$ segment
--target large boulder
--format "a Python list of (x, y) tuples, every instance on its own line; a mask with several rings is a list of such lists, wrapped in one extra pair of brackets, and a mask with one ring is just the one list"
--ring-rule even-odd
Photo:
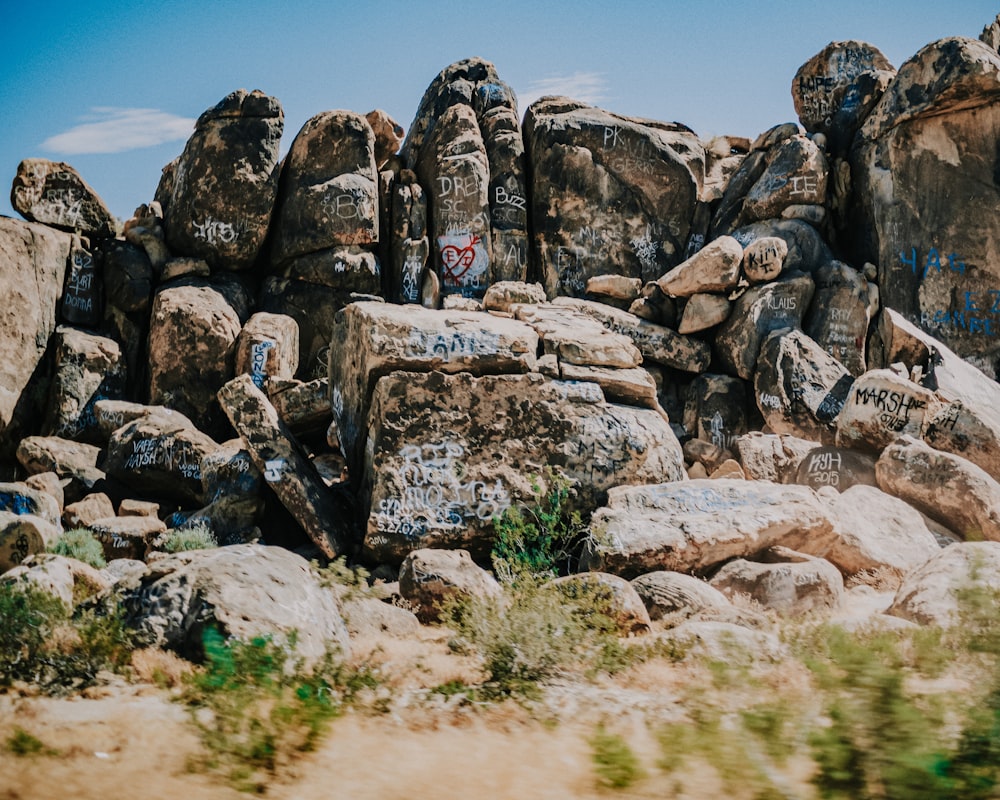
[(0, 458), (10, 460), (21, 437), (34, 432), (28, 429), (40, 415), (40, 391), (36, 371), (56, 326), (56, 305), (62, 289), (72, 240), (70, 236), (43, 226), (0, 217), (0, 296), (5, 298), (0, 314), (0, 342), (4, 356), (0, 361)]
[(271, 251), (272, 261), (279, 266), (298, 256), (336, 246), (377, 244), (380, 238), (374, 132), (365, 117), (351, 111), (327, 111), (310, 118), (298, 133), (283, 164)]
[(176, 409), (207, 430), (218, 428), (221, 418), (214, 397), (220, 387), (234, 375), (235, 345), (241, 329), (240, 317), (227, 298), (219, 289), (206, 281), (194, 279), (183, 284), (166, 286), (157, 293), (152, 307), (149, 344), (150, 368), (150, 402)]
[(851, 155), (859, 218), (854, 226), (863, 241), (855, 241), (855, 262), (871, 261), (878, 264), (882, 302), (938, 338), (963, 357), (972, 357), (989, 376), (996, 377), (1000, 346), (997, 339), (1000, 286), (1000, 229), (994, 223), (1000, 211), (1000, 188), (989, 177), (994, 171), (1000, 126), (1000, 54), (981, 41), (954, 37), (930, 43), (904, 64), (863, 125)]
[(241, 89), (230, 94), (200, 116), (182, 154), (169, 170), (157, 191), (157, 198), (162, 203), (167, 244), (174, 253), (202, 258), (216, 269), (241, 270), (250, 267), (256, 260), (268, 230), (277, 193), (279, 149), (284, 117), (279, 101), (258, 91), (250, 92)]
[(464, 598), (497, 599), (501, 596), (501, 588), (495, 579), (485, 570), (476, 565), (467, 550), (448, 550), (421, 549), (412, 551), (404, 560), (399, 571), (399, 588), (401, 597), (413, 605), (418, 619), (427, 622), (437, 621), (447, 602)]
[(865, 42), (850, 40), (832, 42), (800, 67), (793, 78), (791, 90), (796, 112), (802, 125), (811, 133), (821, 133), (826, 136), (832, 153), (838, 156), (844, 155), (853, 137), (895, 73), (891, 64), (877, 48)]
[(207, 550), (189, 551), (161, 557), (150, 564), (142, 578), (123, 590), (123, 603), (135, 628), (160, 646), (170, 647), (189, 657), (202, 657), (202, 636), (206, 627), (215, 626), (223, 635), (246, 641), (256, 636), (271, 636), (284, 644), (294, 633), (296, 653), (308, 659), (319, 659), (330, 647), (346, 651), (350, 644), (335, 594), (323, 586), (306, 559), (282, 548), (247, 544)]
[(933, 392), (889, 370), (878, 369), (867, 372), (857, 379), (849, 391), (841, 413), (836, 422), (838, 446), (880, 451), (901, 435), (920, 437), (926, 427), (926, 421), (940, 405)]
[(718, 590), (702, 579), (683, 573), (663, 570), (642, 574), (630, 582), (645, 605), (651, 620), (656, 620), (676, 614), (687, 616), (691, 616), (705, 609), (723, 609), (730, 606), (729, 600)]
[(837, 536), (823, 556), (846, 575), (855, 575), (864, 571), (887, 573), (902, 576), (936, 555), (940, 548), (921, 515), (910, 505), (871, 486), (855, 485), (829, 500)]
[(924, 442), (905, 435), (884, 450), (876, 465), (876, 475), (880, 489), (905, 501), (966, 540), (983, 540), (1000, 541), (1000, 485), (983, 470), (962, 457), (933, 449)]
[(833, 523), (822, 501), (807, 487), (778, 485), (767, 482), (726, 479), (702, 479), (645, 486), (619, 486), (608, 491), (608, 504), (595, 512), (590, 525), (594, 536), (584, 559), (590, 568), (630, 577), (657, 570), (689, 572), (706, 570), (733, 558), (746, 557), (777, 544), (806, 553), (825, 552), (835, 536)]
[(528, 372), (534, 367), (538, 346), (538, 335), (526, 324), (481, 313), (458, 311), (437, 311), (414, 306), (402, 307), (373, 302), (363, 302), (349, 305), (336, 315), (332, 338), (329, 342), (329, 382), (333, 412), (339, 430), (341, 446), (351, 470), (359, 471), (362, 463), (369, 402), (377, 379), (395, 370), (420, 371), (469, 372), (475, 375)]
[(992, 593), (1000, 591), (1000, 542), (969, 542), (951, 545), (908, 574), (899, 588), (887, 613), (921, 624), (942, 625), (953, 625), (961, 622), (961, 597), (977, 590)]
[[(451, 64), (432, 81), (425, 92), (400, 154), (407, 168), (414, 171), (428, 201), (428, 232), (432, 271), (439, 276), (442, 293), (481, 297), (489, 284), (502, 280), (525, 280), (528, 265), (527, 200), (524, 151), (515, 94), (500, 78), (493, 65), (477, 57)], [(414, 282), (422, 254), (422, 234), (419, 223), (407, 238), (411, 242), (406, 259), (394, 258), (393, 274), (410, 285), (402, 287), (412, 303)], [(412, 186), (414, 182), (407, 176), (404, 180)], [(411, 266), (401, 270), (409, 258)]]
[(324, 555), (331, 559), (347, 553), (351, 544), (351, 509), (346, 497), (326, 487), (317, 471), (279, 417), (274, 407), (249, 375), (242, 375), (228, 382), (219, 392), (219, 401), (230, 422), (241, 438), (255, 465), (278, 498)]
[(113, 237), (117, 227), (115, 219), (99, 196), (69, 164), (41, 159), (26, 159), (20, 163), (11, 189), (11, 204), (27, 220), (90, 236)]
[(56, 332), (54, 343), (55, 359), (55, 373), (49, 396), (49, 403), (44, 429), (49, 435), (99, 444), (103, 439), (93, 406), (100, 400), (121, 400), (125, 393), (125, 365), (119, 345), (112, 339), (61, 325)]
[(459, 374), (395, 372), (377, 381), (367, 422), (368, 440), (362, 484), (368, 511), (365, 550), (374, 559), (397, 563), (411, 550), (427, 547), (464, 547), (480, 558), (487, 557), (494, 539), (493, 519), (514, 504), (532, 500), (535, 479), (547, 493), (545, 469), (548, 464), (573, 483), (576, 507), (584, 512), (597, 508), (613, 485), (684, 479), (682, 451), (668, 424), (657, 411), (607, 404), (596, 384), (551, 381), (538, 374), (475, 377), (465, 372)]
[[(548, 295), (584, 296), (588, 278), (616, 273), (650, 282), (684, 260), (699, 188), (704, 176), (704, 152), (693, 133), (682, 126), (623, 117), (567, 98), (546, 97), (531, 105), (526, 113), (524, 136), (532, 174), (531, 212), (538, 262)], [(700, 164), (696, 154), (690, 163), (685, 157), (692, 149), (701, 150)]]

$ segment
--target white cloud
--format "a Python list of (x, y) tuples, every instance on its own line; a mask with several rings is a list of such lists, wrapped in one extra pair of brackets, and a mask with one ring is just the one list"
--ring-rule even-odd
[(596, 72), (577, 72), (570, 75), (556, 75), (533, 81), (522, 91), (517, 92), (522, 113), (533, 101), (547, 95), (563, 95), (584, 103), (598, 104), (607, 99), (607, 82), (602, 73)]
[(188, 138), (193, 130), (195, 119), (181, 117), (155, 109), (104, 107), (95, 107), (81, 123), (44, 141), (42, 147), (57, 154), (66, 155), (118, 153)]

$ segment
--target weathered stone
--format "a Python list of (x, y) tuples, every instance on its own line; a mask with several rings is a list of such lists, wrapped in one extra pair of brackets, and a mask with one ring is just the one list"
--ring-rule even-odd
[(656, 570), (703, 571), (733, 558), (745, 557), (777, 544), (804, 552), (822, 552), (830, 546), (835, 530), (823, 503), (810, 488), (795, 486), (781, 486), (762, 481), (723, 480), (688, 481), (645, 486), (619, 486), (608, 491), (608, 505), (595, 511), (590, 525), (595, 537), (583, 559), (588, 567), (629, 577)]
[(842, 605), (845, 593), (843, 579), (839, 571), (828, 560), (795, 552), (783, 547), (772, 547), (757, 555), (754, 560), (738, 559), (725, 564), (711, 580), (711, 585), (727, 596), (745, 595), (762, 606), (788, 616), (797, 616), (819, 609), (834, 609)]
[(490, 311), (511, 312), (516, 304), (542, 304), (546, 302), (544, 288), (538, 283), (529, 284), (521, 281), (502, 281), (494, 283), (487, 289), (483, 299), (483, 305), (485, 309)]
[(108, 304), (125, 312), (147, 312), (150, 306), (155, 279), (153, 265), (143, 251), (127, 242), (117, 239), (104, 243), (102, 250), (102, 266), (105, 297)]
[(59, 308), (59, 316), (63, 322), (88, 327), (97, 327), (102, 317), (103, 300), (104, 290), (102, 276), (102, 271), (98, 271), (95, 262), (95, 255), (79, 236), (74, 234), (66, 276)]
[(341, 445), (350, 469), (356, 474), (361, 467), (369, 399), (377, 380), (392, 371), (402, 369), (410, 371), (437, 370), (448, 372), (466, 371), (475, 374), (528, 372), (534, 366), (539, 339), (532, 329), (522, 323), (485, 314), (452, 311), (441, 312), (409, 306), (405, 307), (366, 302), (350, 305), (337, 314), (329, 351), (329, 381), (334, 418), (340, 433)]
[(754, 380), (754, 390), (759, 408), (769, 428), (776, 433), (787, 433), (832, 444), (837, 430), (837, 419), (850, 393), (853, 379), (844, 367), (801, 331), (775, 331), (768, 336), (761, 348)]
[(664, 293), (655, 281), (650, 281), (645, 284), (642, 290), (642, 295), (631, 304), (628, 311), (632, 314), (650, 322), (672, 328), (677, 327), (679, 302)]
[(690, 616), (705, 609), (719, 609), (728, 607), (730, 603), (726, 596), (703, 580), (683, 573), (668, 571), (655, 571), (640, 576), (632, 580), (632, 585), (645, 605), (651, 620), (657, 620), (677, 614)]
[(59, 598), (69, 608), (73, 608), (79, 598), (93, 595), (111, 588), (111, 581), (90, 565), (75, 559), (49, 553), (39, 552), (28, 557), (19, 565), (4, 573), (0, 581), (30, 586)]
[(373, 245), (380, 241), (375, 136), (367, 118), (351, 111), (325, 111), (309, 119), (295, 137), (282, 168), (271, 251), (272, 262), (279, 266), (292, 258), (340, 245)]
[(845, 264), (834, 261), (822, 267), (813, 274), (816, 290), (803, 324), (804, 331), (827, 352), (843, 364), (848, 371), (856, 377), (866, 370), (866, 340), (871, 319), (869, 305), (869, 286), (867, 280), (857, 271)]
[(266, 397), (254, 384), (250, 376), (244, 375), (233, 379), (219, 390), (219, 400), (232, 425), (242, 438), (257, 468), (262, 472), (267, 483), (317, 547), (329, 558), (334, 558), (348, 551), (351, 541), (351, 509), (345, 496), (326, 487), (287, 429)]
[(210, 431), (219, 427), (219, 416), (214, 393), (233, 376), (234, 349), (241, 327), (237, 313), (221, 292), (206, 282), (197, 282), (187, 285), (166, 287), (158, 292), (153, 303), (150, 328), (150, 403), (169, 406), (188, 416), (200, 427)]
[(404, 638), (411, 637), (418, 633), (420, 626), (418, 618), (411, 611), (375, 598), (362, 598), (358, 599), (346, 599), (342, 606), (342, 613), (349, 633), (353, 636), (389, 635)]
[(211, 269), (207, 261), (201, 258), (179, 257), (170, 259), (165, 263), (160, 276), (160, 282), (165, 283), (176, 279), (190, 277), (201, 278), (208, 277), (211, 273)]
[(777, 281), (750, 288), (737, 300), (727, 320), (719, 328), (715, 337), (715, 351), (719, 364), (726, 372), (747, 380), (752, 378), (764, 340), (774, 331), (786, 328), (798, 329), (814, 292), (814, 283), (808, 275), (794, 274)]
[(966, 542), (949, 546), (907, 575), (900, 586), (887, 613), (924, 625), (950, 626), (960, 623), (960, 595), (971, 590), (985, 590), (990, 592), (1000, 590), (1000, 542)]
[(687, 620), (662, 634), (662, 639), (685, 652), (688, 658), (694, 657), (712, 662), (725, 663), (731, 665), (750, 665), (762, 662), (782, 662), (788, 658), (788, 647), (773, 633), (748, 627), (746, 622), (747, 612), (741, 612), (734, 622), (724, 618), (733, 615), (731, 611), (720, 619), (703, 619), (701, 614), (694, 619)]
[(706, 165), (704, 182), (700, 194), (701, 205), (707, 209), (708, 204), (721, 199), (732, 176), (736, 173), (750, 149), (750, 141), (744, 137), (728, 136), (718, 136), (712, 138), (705, 146)]
[(166, 416), (152, 415), (138, 418), (114, 431), (109, 441), (104, 467), (108, 474), (133, 487), (144, 495), (162, 496), (184, 503), (200, 503), (204, 501), (201, 480), (201, 459), (218, 448), (218, 444), (207, 435), (181, 421), (175, 424)]
[(819, 443), (804, 440), (788, 434), (766, 434), (754, 431), (738, 438), (736, 444), (741, 464), (747, 477), (753, 480), (764, 480), (779, 483), (790, 482), (806, 455), (820, 447)]
[(469, 105), (457, 104), (449, 107), (431, 130), (415, 166), (420, 182), (428, 190), (429, 210), (429, 229), (434, 264), (440, 275), (444, 294), (456, 293), (466, 296), (481, 297), (487, 288), (492, 257), (492, 242), (490, 234), (489, 181), (489, 161), (475, 112)]
[(725, 292), (736, 287), (740, 277), (740, 265), (743, 258), (743, 249), (739, 242), (729, 236), (722, 236), (709, 243), (688, 259), (662, 276), (657, 281), (659, 288), (666, 294), (673, 297), (685, 297), (704, 292)]
[(879, 490), (873, 486), (854, 485), (829, 501), (837, 537), (823, 556), (847, 576), (866, 571), (890, 572), (901, 576), (938, 554), (940, 547), (919, 513), (908, 504)]
[(980, 35), (979, 39), (990, 47), (995, 50), (1000, 50), (1000, 14), (992, 22), (986, 25)]
[(60, 533), (58, 524), (31, 513), (19, 513), (15, 510), (2, 509), (0, 513), (0, 573), (7, 571), (22, 563), (25, 558), (36, 553), (44, 553), (48, 547), (54, 544)]
[(877, 486), (875, 474), (875, 458), (865, 453), (839, 447), (823, 446), (809, 451), (799, 462), (798, 467), (794, 474), (794, 482), (817, 490), (825, 486), (831, 486), (840, 492), (856, 485)]
[(46, 493), (53, 497), (56, 501), (60, 512), (64, 509), (65, 503), (65, 495), (60, 477), (53, 471), (44, 471), (26, 477), (24, 481), (30, 488)]
[(989, 408), (979, 404), (969, 407), (961, 399), (947, 404), (939, 403), (924, 415), (923, 439), (936, 449), (962, 456), (983, 469), (996, 480), (1000, 481), (1000, 408)]
[(0, 457), (10, 460), (21, 437), (34, 432), (40, 410), (38, 381), (36, 370), (44, 354), (50, 337), (56, 327), (56, 305), (61, 292), (71, 245), (71, 237), (42, 226), (0, 217), (0, 295), (5, 299), (0, 313), (0, 348), (4, 355), (0, 362)]
[(96, 443), (104, 440), (93, 408), (96, 402), (107, 399), (114, 400), (123, 399), (125, 391), (125, 366), (119, 346), (114, 340), (65, 326), (60, 326), (54, 335), (55, 373), (49, 395), (49, 404), (44, 429), (47, 435)]
[(374, 109), (364, 116), (373, 132), (375, 138), (374, 143), (375, 162), (378, 169), (382, 169), (399, 150), (404, 140), (404, 129), (388, 113), (380, 109)]
[(158, 503), (150, 501), (138, 500), (131, 498), (126, 498), (121, 501), (118, 511), (118, 515), (124, 517), (135, 516), (158, 517), (160, 507)]
[[(996, 159), (996, 130), (1000, 122), (1000, 54), (981, 41), (955, 37), (930, 43), (904, 64), (869, 116), (850, 155), (856, 197), (851, 207), (858, 213), (851, 226), (857, 264), (867, 260), (878, 264), (882, 302), (936, 337), (961, 356), (972, 358), (991, 377), (996, 377), (1000, 350), (995, 317), (991, 311), (1000, 273), (1000, 235), (994, 222), (1000, 210), (1000, 189), (989, 179)], [(930, 186), (948, 186), (947, 193), (926, 190)]]
[[(704, 474), (697, 477), (706, 477), (717, 469), (733, 455), (730, 451), (703, 439), (697, 438), (690, 438), (684, 442), (682, 450), (686, 461), (693, 465), (697, 464), (703, 468)], [(693, 477), (689, 471), (689, 477)]]
[(239, 270), (249, 268), (256, 260), (267, 233), (277, 192), (279, 145), (283, 128), (283, 112), (278, 101), (257, 91), (249, 93), (242, 89), (232, 93), (199, 117), (194, 131), (172, 170), (168, 194), (162, 181), (156, 196), (163, 204), (166, 241), (175, 254), (203, 258), (215, 269)]
[(650, 617), (642, 599), (631, 584), (619, 576), (596, 572), (569, 575), (555, 579), (548, 586), (571, 599), (581, 598), (587, 601), (593, 600), (615, 623), (619, 632), (625, 635), (647, 633), (651, 628)]
[(747, 432), (746, 409), (747, 405), (746, 384), (740, 379), (722, 375), (704, 374), (699, 376), (692, 382), (688, 391), (688, 401), (685, 406), (684, 425), (691, 436), (709, 442), (725, 451), (734, 451), (737, 438)]
[(305, 382), (295, 380), (289, 381), (276, 381), (272, 379), (268, 386), (268, 397), (281, 419), (295, 435), (299, 435), (327, 430), (331, 424), (332, 414), (330, 399), (329, 380), (324, 377)]
[(744, 251), (756, 241), (763, 238), (780, 238), (785, 241), (788, 251), (784, 259), (782, 273), (789, 273), (798, 271), (810, 273), (831, 261), (833, 257), (829, 247), (815, 227), (801, 220), (769, 220), (752, 223), (734, 230), (731, 235), (744, 247)]
[(828, 166), (826, 158), (820, 149), (806, 136), (796, 135), (785, 140), (769, 151), (764, 171), (745, 196), (739, 219), (741, 225), (780, 217), (783, 210), (793, 204), (821, 204), (826, 201)]
[(104, 493), (91, 493), (81, 500), (70, 504), (65, 507), (62, 514), (62, 524), (68, 529), (87, 527), (98, 520), (115, 516), (116, 514), (114, 506), (110, 498)]
[(325, 362), (336, 315), (339, 310), (353, 301), (352, 292), (332, 288), (328, 286), (302, 281), (273, 277), (265, 280), (261, 295), (260, 310), (268, 313), (288, 315), (295, 320), (299, 329), (299, 372), (304, 377), (312, 377)]
[(852, 138), (884, 90), (886, 83), (895, 73), (891, 64), (879, 50), (868, 43), (852, 40), (832, 42), (800, 67), (793, 78), (791, 90), (796, 112), (803, 126), (810, 132), (820, 132), (828, 137), (831, 152), (842, 156), (849, 146)]
[(468, 550), (451, 550), (420, 549), (409, 553), (400, 567), (399, 584), (401, 596), (416, 607), (415, 613), (419, 619), (425, 622), (437, 621), (445, 603), (454, 598), (500, 599), (502, 589), (492, 576), (474, 563)]
[(579, 381), (596, 383), (601, 389), (608, 402), (621, 403), (655, 409), (659, 408), (658, 396), (655, 382), (648, 372), (641, 368), (610, 368), (599, 366), (583, 366), (564, 361), (559, 363), (559, 377), (565, 381)]
[(618, 275), (598, 275), (587, 280), (585, 290), (587, 295), (598, 295), (609, 299), (623, 302), (629, 304), (637, 298), (642, 290), (643, 282), (638, 278), (630, 278)]
[(57, 500), (47, 493), (34, 489), (22, 482), (6, 482), (0, 484), (0, 511), (10, 512), (17, 515), (30, 515), (38, 517), (58, 528), (60, 516)]
[(746, 480), (746, 476), (739, 462), (734, 459), (726, 459), (718, 468), (712, 472), (708, 476), (711, 480), (730, 479)]
[(478, 557), (487, 557), (493, 541), (493, 518), (514, 503), (533, 499), (532, 475), (547, 492), (544, 465), (551, 465), (575, 485), (574, 503), (582, 512), (596, 508), (612, 485), (684, 479), (681, 448), (663, 417), (657, 411), (607, 404), (595, 384), (550, 381), (536, 373), (520, 376), (483, 376), (396, 372), (378, 380), (367, 422), (369, 437), (362, 480), (368, 517), (365, 550), (376, 561), (398, 563), (409, 551), (423, 547), (464, 547)]
[(375, 254), (357, 246), (338, 246), (301, 255), (287, 262), (283, 272), (285, 277), (292, 280), (335, 290), (342, 299), (353, 293), (377, 295), (381, 292), (381, 269)]
[(723, 323), (728, 317), (732, 308), (732, 303), (725, 296), (710, 294), (695, 294), (690, 297), (684, 307), (677, 331), (683, 335), (707, 330)]
[(156, 405), (148, 405), (126, 401), (100, 400), (94, 404), (94, 413), (104, 441), (108, 440), (116, 430), (139, 418), (151, 418), (160, 425), (179, 428), (184, 427), (194, 429), (195, 425), (185, 415), (164, 406)]
[(51, 471), (62, 477), (73, 471), (88, 468), (96, 468), (101, 449), (96, 446), (55, 437), (27, 437), (19, 443), (17, 454), (18, 461), (29, 475)]
[(880, 451), (901, 435), (921, 436), (931, 415), (937, 410), (939, 403), (933, 392), (900, 376), (890, 369), (869, 370), (856, 380), (849, 393), (837, 422), (837, 444), (844, 447), (854, 447), (871, 451)]
[(320, 658), (331, 648), (340, 649), (343, 655), (348, 655), (349, 641), (334, 593), (323, 587), (305, 559), (283, 548), (249, 544), (215, 549), (183, 552), (155, 559), (138, 585), (124, 593), (123, 602), (133, 625), (157, 644), (179, 650), (184, 656), (201, 659), (203, 630), (214, 624), (223, 635), (246, 641), (261, 635), (272, 636), (280, 643), (287, 643), (294, 632), (296, 654), (312, 661)]
[(106, 561), (122, 558), (142, 560), (153, 550), (156, 538), (167, 530), (167, 526), (157, 518), (151, 517), (112, 517), (92, 520), (88, 527), (102, 546)]
[(417, 181), (416, 175), (411, 170), (403, 170), (393, 185), (389, 222), (390, 230), (388, 263), (386, 281), (388, 299), (404, 303), (419, 303), (424, 272), (430, 255), (430, 245), (427, 233), (427, 200), (423, 189)]
[(968, 541), (983, 540), (1000, 541), (1000, 484), (980, 468), (961, 457), (935, 450), (925, 443), (904, 435), (893, 444), (885, 448), (876, 464), (876, 474), (879, 486), (884, 492), (898, 497)]
[(116, 230), (116, 220), (98, 195), (69, 164), (41, 159), (27, 159), (20, 162), (11, 190), (11, 205), (29, 221), (98, 237), (114, 237)]
[(297, 369), (299, 353), (298, 326), (294, 319), (288, 316), (259, 312), (253, 315), (241, 331), (236, 341), (235, 374), (249, 374), (257, 387), (261, 389), (271, 380), (285, 380), (293, 378)]
[(755, 239), (748, 244), (744, 250), (742, 266), (743, 273), (750, 284), (757, 284), (777, 279), (783, 271), (785, 259), (788, 253), (788, 245), (785, 240), (779, 237), (765, 236)]
[(548, 295), (583, 296), (587, 278), (612, 273), (652, 281), (683, 260), (700, 181), (678, 150), (682, 127), (622, 117), (566, 98), (546, 97), (532, 104), (525, 114), (524, 138), (532, 170), (531, 212), (540, 269)]
[(593, 366), (626, 369), (637, 367), (642, 361), (642, 355), (630, 337), (609, 330), (598, 320), (570, 307), (555, 305), (532, 305), (518, 306), (512, 308), (516, 319), (531, 326), (539, 336), (545, 353), (557, 355), (560, 361), (583, 366)]
[(595, 318), (612, 331), (630, 337), (645, 359), (684, 371), (699, 373), (706, 370), (711, 359), (711, 349), (707, 343), (699, 339), (683, 336), (662, 325), (653, 324), (628, 313), (600, 303), (565, 297), (556, 297), (552, 305), (576, 309)]

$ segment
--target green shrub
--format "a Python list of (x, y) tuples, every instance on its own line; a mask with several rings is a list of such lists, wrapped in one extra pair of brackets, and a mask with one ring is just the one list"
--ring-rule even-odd
[(218, 542), (211, 530), (205, 523), (185, 528), (175, 528), (168, 531), (159, 544), (159, 548), (169, 553), (174, 553), (193, 550), (210, 549), (218, 547)]
[(181, 699), (190, 709), (208, 753), (197, 765), (222, 771), (234, 785), (243, 790), (262, 791), (271, 776), (296, 753), (311, 751), (333, 720), (361, 689), (376, 687), (376, 680), (372, 672), (350, 670), (331, 653), (308, 670), (301, 660), (293, 660), (289, 654), (294, 647), (294, 637), (284, 646), (267, 637), (256, 637), (247, 642), (224, 638), (215, 628), (206, 628), (203, 639), (206, 661), (204, 669), (190, 676)]
[(131, 633), (125, 625), (123, 612), (112, 597), (100, 604), (78, 609), (74, 614), (56, 597), (34, 587), (7, 582), (0, 584), (0, 686), (9, 686), (15, 681), (32, 682), (48, 693), (59, 693), (92, 685), (101, 670), (122, 670), (127, 663), (133, 646)]
[(532, 698), (539, 695), (539, 684), (561, 675), (575, 674), (589, 676), (601, 671), (615, 671), (623, 666), (626, 659), (602, 596), (580, 593), (575, 597), (568, 597), (540, 580), (524, 575), (516, 583), (507, 585), (502, 597), (464, 598), (446, 603), (443, 615), (457, 632), (452, 647), (480, 656), (488, 677), (482, 689), (486, 698), (513, 696)]
[(6, 750), (16, 756), (29, 756), (36, 755), (46, 752), (51, 752), (45, 746), (41, 740), (18, 726), (17, 726), (5, 742)]
[(606, 731), (603, 726), (599, 726), (590, 740), (591, 755), (599, 785), (606, 788), (621, 789), (626, 788), (645, 777), (646, 773), (634, 752), (620, 735)]
[(62, 533), (56, 541), (49, 549), (52, 553), (77, 559), (95, 568), (100, 569), (106, 566), (103, 547), (91, 530), (84, 528), (76, 528)]
[(571, 480), (549, 469), (545, 477), (548, 489), (544, 492), (537, 476), (531, 478), (534, 503), (530, 506), (512, 506), (493, 520), (495, 535), (491, 558), (496, 575), (502, 582), (513, 582), (523, 575), (535, 578), (553, 577), (557, 574), (570, 571), (587, 536), (587, 527), (579, 512), (571, 509), (571, 499), (574, 493)]

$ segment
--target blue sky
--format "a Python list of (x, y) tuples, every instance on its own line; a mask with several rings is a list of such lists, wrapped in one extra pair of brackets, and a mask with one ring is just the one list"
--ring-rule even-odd
[(860, 39), (878, 46), (897, 68), (927, 42), (953, 34), (975, 38), (1000, 9), (986, 0), (785, 2), (612, 0), (478, 2), (473, 0), (288, 3), (222, 0), (119, 2), (24, 2), (14, 5), (8, 0), (0, 16), (0, 99), (5, 112), (0, 135), (0, 215), (14, 215), (8, 194), (19, 160), (33, 156), (69, 162), (96, 189), (116, 215), (126, 219), (138, 204), (151, 200), (163, 165), (180, 153), (196, 116), (236, 88), (260, 89), (282, 101), (286, 117), (283, 152), (308, 117), (338, 107), (363, 113), (381, 107), (408, 129), (424, 89), (441, 69), (459, 59), (478, 55), (495, 63), (502, 78), (516, 89), (522, 105), (543, 93), (564, 93), (620, 113), (685, 123), (703, 137), (726, 133), (753, 136), (775, 124), (795, 119), (789, 88), (797, 67), (833, 40)]

